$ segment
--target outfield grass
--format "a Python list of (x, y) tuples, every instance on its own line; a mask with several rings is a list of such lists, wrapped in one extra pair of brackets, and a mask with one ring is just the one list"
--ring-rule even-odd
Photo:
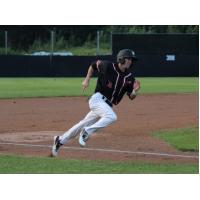
[[(91, 79), (90, 87), (82, 94), (82, 88), (81, 84), (84, 78), (0, 78), (0, 98), (12, 98), (35, 97), (43, 97), (66, 96), (87, 96), (91, 95), (94, 91), (96, 82), (96, 78)], [(199, 89), (198, 78), (138, 78), (141, 82), (141, 87), (140, 94), (155, 93), (191, 93), (195, 92), (197, 93)]]
[(0, 155), (0, 173), (3, 174), (184, 174), (182, 173), (191, 174), (198, 174), (199, 169), (198, 164), (158, 164), (138, 163), (130, 162), (126, 163), (106, 161), (94, 161), (68, 160), (64, 159), (39, 157), (27, 157), (8, 155)]
[(193, 127), (191, 128), (183, 128), (168, 130), (164, 130), (157, 132), (153, 133), (155, 136), (162, 139), (174, 147), (182, 151), (193, 151), (198, 152), (199, 150), (199, 128), (197, 127)]
[(183, 77), (177, 78), (179, 77), (174, 78), (175, 77), (171, 78), (138, 78), (141, 82), (142, 86), (141, 93), (189, 93), (198, 92), (199, 90), (199, 79), (195, 77)]
[(91, 86), (83, 95), (81, 84), (83, 80), (83, 78), (0, 78), (0, 98), (13, 98), (34, 97), (44, 97), (65, 96), (80, 96), (85, 95), (87, 96), (93, 92), (95, 82), (94, 78), (91, 82)]

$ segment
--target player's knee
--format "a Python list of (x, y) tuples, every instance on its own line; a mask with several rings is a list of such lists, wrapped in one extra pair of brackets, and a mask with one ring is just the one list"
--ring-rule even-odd
[(115, 114), (114, 113), (111, 117), (112, 122), (118, 121), (117, 120), (117, 115)]

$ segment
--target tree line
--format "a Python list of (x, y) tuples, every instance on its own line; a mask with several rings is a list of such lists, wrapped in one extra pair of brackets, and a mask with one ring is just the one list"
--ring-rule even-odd
[(91, 42), (96, 40), (97, 35), (97, 31), (100, 31), (101, 37), (105, 43), (109, 42), (111, 33), (113, 34), (116, 33), (130, 34), (137, 33), (199, 33), (199, 25), (61, 25), (19, 25), (11, 26), (13, 25), (8, 26), (4, 25), (5, 26), (0, 26), (0, 47), (4, 47), (5, 43), (5, 30), (6, 32), (9, 45), (14, 49), (19, 50), (26, 50), (30, 48), (30, 46), (34, 44), (34, 42), (46, 43), (50, 41), (50, 34), (52, 30), (55, 34), (55, 38), (62, 38), (63, 41), (67, 41), (71, 46), (80, 46), (87, 42)]

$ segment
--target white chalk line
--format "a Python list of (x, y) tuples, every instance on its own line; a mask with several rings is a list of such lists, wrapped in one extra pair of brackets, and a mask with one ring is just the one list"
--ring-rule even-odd
[[(72, 147), (63, 146), (62, 149), (78, 150), (85, 151), (94, 151), (105, 152), (118, 153), (135, 154), (149, 155), (158, 156), (172, 157), (189, 158), (199, 158), (199, 156), (189, 155), (174, 154), (164, 153), (147, 152), (135, 151), (127, 151), (123, 150), (107, 149), (94, 148)], [(52, 148), (52, 146), (48, 145), (42, 145), (32, 144), (16, 143), (4, 142), (0, 142), (0, 145), (8, 145), (23, 146), (30, 147), (47, 148)]]

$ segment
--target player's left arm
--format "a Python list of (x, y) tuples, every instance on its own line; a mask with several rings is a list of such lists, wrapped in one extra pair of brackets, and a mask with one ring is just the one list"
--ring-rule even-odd
[(136, 98), (137, 94), (137, 93), (140, 89), (141, 88), (140, 81), (139, 80), (135, 80), (133, 86), (132, 92), (129, 94), (129, 98), (132, 100)]

